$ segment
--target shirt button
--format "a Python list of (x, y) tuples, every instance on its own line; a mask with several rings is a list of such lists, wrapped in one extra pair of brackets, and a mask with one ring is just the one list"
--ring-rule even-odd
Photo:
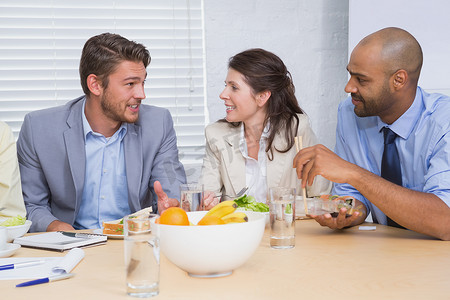
[(107, 173), (107, 169), (103, 169), (103, 173), (106, 174)]
[(105, 199), (105, 196), (101, 196), (101, 199)]

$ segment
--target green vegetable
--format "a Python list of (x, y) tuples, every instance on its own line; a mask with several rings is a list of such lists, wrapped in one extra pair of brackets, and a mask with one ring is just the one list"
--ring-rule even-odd
[(287, 204), (285, 208), (285, 214), (292, 214), (293, 212), (291, 204)]
[(238, 207), (239, 208), (250, 211), (263, 212), (269, 212), (269, 206), (263, 203), (257, 202), (253, 196), (250, 196), (244, 195), (234, 200)]
[(15, 216), (17, 217), (11, 217), (5, 220), (4, 222), (0, 223), (0, 226), (16, 226), (25, 224), (26, 218), (19, 215)]

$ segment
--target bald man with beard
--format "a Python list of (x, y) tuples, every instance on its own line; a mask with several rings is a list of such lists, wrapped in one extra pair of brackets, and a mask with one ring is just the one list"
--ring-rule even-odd
[[(313, 182), (315, 176), (320, 175), (334, 182), (333, 194), (353, 196), (362, 209), (346, 219), (346, 209), (342, 208), (335, 219), (329, 214), (312, 217), (323, 226), (327, 226), (333, 229), (339, 229), (363, 223), (370, 211), (375, 223), (405, 228), (436, 237), (443, 240), (450, 240), (450, 123), (448, 119), (450, 112), (450, 98), (440, 94), (428, 94), (418, 86), (418, 82), (423, 60), (422, 50), (416, 39), (406, 31), (399, 28), (385, 28), (364, 38), (353, 50), (347, 67), (350, 77), (344, 90), (351, 95), (339, 105), (335, 152), (331, 151), (321, 144), (301, 150), (294, 159), (294, 166), (304, 186)], [(384, 136), (385, 126), (397, 135), (394, 141), (400, 163), (400, 184), (384, 179), (381, 174), (384, 147)]]

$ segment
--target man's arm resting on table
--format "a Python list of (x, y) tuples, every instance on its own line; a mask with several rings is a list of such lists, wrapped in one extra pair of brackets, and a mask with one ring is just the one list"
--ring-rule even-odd
[(365, 197), (388, 216), (399, 224), (409, 229), (445, 240), (450, 240), (450, 208), (440, 198), (433, 194), (415, 191), (409, 189), (392, 183), (364, 169), (358, 167), (354, 165), (354, 171), (347, 182), (359, 191)]
[(357, 190), (367, 199), (375, 205), (388, 216), (399, 224), (409, 229), (445, 240), (450, 240), (450, 208), (440, 198), (433, 194), (415, 191), (394, 184), (364, 169), (341, 158), (323, 145), (315, 145), (301, 150), (296, 156), (294, 160), (294, 166), (297, 170), (298, 177), (302, 179), (303, 186), (312, 184), (313, 180), (316, 175), (321, 175), (331, 181), (338, 183), (346, 183), (351, 185)]

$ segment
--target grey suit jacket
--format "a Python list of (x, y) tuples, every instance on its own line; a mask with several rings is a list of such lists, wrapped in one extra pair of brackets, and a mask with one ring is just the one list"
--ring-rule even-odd
[[(27, 218), (32, 221), (31, 232), (45, 231), (49, 224), (57, 219), (73, 225), (80, 207), (83, 190), (85, 174), (85, 151), (82, 120), (82, 112), (83, 96), (62, 106), (32, 112), (26, 115), (22, 126), (17, 144), (18, 155), (24, 199), (27, 211)], [(186, 181), (184, 168), (179, 161), (176, 137), (171, 116), (167, 109), (144, 105), (140, 105), (139, 121), (133, 124), (127, 123), (127, 133), (123, 140), (124, 144), (125, 160), (128, 188), (128, 202), (132, 212), (152, 205), (155, 212), (157, 208), (156, 199), (152, 184), (158, 179), (169, 197), (179, 199), (179, 184)]]

